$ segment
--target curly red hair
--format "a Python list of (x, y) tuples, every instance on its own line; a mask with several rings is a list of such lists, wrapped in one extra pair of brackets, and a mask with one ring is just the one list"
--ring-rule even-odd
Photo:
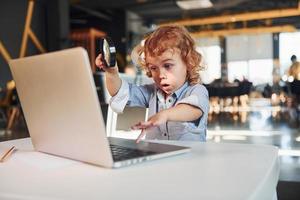
[(200, 65), (202, 58), (201, 54), (198, 53), (195, 48), (195, 42), (192, 38), (189, 33), (184, 27), (176, 26), (162, 26), (147, 36), (146, 36), (144, 44), (139, 50), (139, 55), (145, 54), (143, 59), (140, 55), (139, 64), (146, 70), (146, 74), (150, 77), (152, 77), (151, 72), (147, 69), (145, 59), (149, 56), (153, 57), (162, 55), (167, 49), (174, 49), (172, 50), (178, 49), (180, 52), (182, 60), (186, 64), (187, 68), (187, 75), (186, 79), (191, 85), (196, 84), (200, 82), (200, 76), (199, 72), (204, 68)]

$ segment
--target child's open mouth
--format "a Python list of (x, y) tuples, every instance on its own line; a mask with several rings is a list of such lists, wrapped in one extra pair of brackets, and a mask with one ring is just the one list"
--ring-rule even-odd
[(165, 92), (169, 90), (170, 88), (170, 84), (161, 84), (162, 91), (163, 89)]

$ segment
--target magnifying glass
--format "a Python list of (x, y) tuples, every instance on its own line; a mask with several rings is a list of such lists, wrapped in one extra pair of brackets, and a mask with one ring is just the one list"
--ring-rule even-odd
[(105, 39), (104, 37), (101, 41), (102, 44), (100, 44), (102, 57), (102, 60), (107, 67), (114, 67), (116, 63), (116, 49), (111, 39), (107, 37)]

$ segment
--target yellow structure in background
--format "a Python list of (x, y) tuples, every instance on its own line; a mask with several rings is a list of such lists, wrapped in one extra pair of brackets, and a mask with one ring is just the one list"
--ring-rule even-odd
[(25, 56), (27, 47), (28, 37), (30, 37), (35, 45), (40, 51), (40, 52), (45, 53), (46, 51), (44, 47), (43, 47), (34, 33), (31, 29), (31, 26), (30, 28), (31, 23), (32, 15), (34, 7), (34, 0), (29, 0), (28, 8), (27, 10), (27, 14), (26, 18), (24, 31), (23, 34), (22, 42), (20, 54), (20, 58)]
[[(283, 9), (267, 10), (254, 12), (250, 12), (235, 14), (231, 14), (218, 16), (206, 17), (190, 19), (177, 20), (164, 23), (161, 23), (160, 26), (170, 25), (193, 26), (198, 26), (209, 27), (205, 29), (197, 32), (190, 33), (195, 37), (217, 37), (230, 35), (247, 34), (265, 33), (288, 32), (292, 32), (297, 31), (295, 27), (291, 25), (279, 26), (272, 26), (272, 19), (277, 18), (289, 17), (296, 16), (300, 16), (300, 0), (297, 8), (287, 8)], [(253, 20), (265, 20), (266, 26), (262, 27), (247, 27), (247, 22)], [(210, 28), (212, 24), (224, 24), (227, 28), (222, 29), (218, 30), (213, 30)], [(243, 21), (243, 28), (234, 29), (234, 23)]]
[(293, 26), (291, 25), (285, 25), (283, 26), (279, 26), (263, 27), (243, 28), (236, 29), (216, 30), (211, 30), (195, 32), (192, 32), (191, 35), (196, 38), (203, 37), (215, 37), (231, 35), (248, 34), (253, 34), (270, 33), (289, 32), (294, 32), (298, 30)]
[(255, 12), (251, 12), (238, 14), (234, 14), (218, 16), (201, 18), (193, 19), (188, 19), (173, 21), (171, 21), (167, 23), (163, 23), (159, 24), (162, 26), (167, 25), (172, 25), (177, 24), (175, 25), (190, 26), (195, 26), (211, 24), (221, 24), (232, 23), (242, 21), (260, 20), (265, 19), (281, 18), (284, 17), (299, 16), (300, 14), (300, 0), (297, 8), (288, 8), (284, 9), (268, 10)]
[(10, 55), (0, 40), (0, 52), (3, 56), (7, 63), (11, 58), (11, 56)]
[[(21, 47), (19, 56), (20, 58), (25, 56), (28, 42), (28, 38), (30, 38), (32, 40), (34, 44), (41, 53), (45, 53), (46, 51), (44, 47), (43, 47), (33, 31), (32, 30), (30, 26), (31, 24), (32, 16), (34, 8), (34, 0), (29, 0), (29, 1), (26, 18), (24, 30), (23, 34)], [(11, 58), (10, 54), (9, 54), (4, 45), (0, 40), (0, 52), (1, 54), (4, 58), (7, 63)]]

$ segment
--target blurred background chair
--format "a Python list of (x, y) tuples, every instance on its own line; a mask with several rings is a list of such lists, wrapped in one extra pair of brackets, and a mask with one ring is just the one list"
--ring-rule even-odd
[(11, 129), (16, 119), (20, 114), (20, 108), (16, 90), (15, 82), (12, 80), (10, 81), (8, 81), (6, 85), (6, 88), (2, 90), (3, 97), (1, 98), (0, 103), (0, 109), (2, 121), (4, 121), (5, 125), (5, 130), (7, 131), (11, 131)]

